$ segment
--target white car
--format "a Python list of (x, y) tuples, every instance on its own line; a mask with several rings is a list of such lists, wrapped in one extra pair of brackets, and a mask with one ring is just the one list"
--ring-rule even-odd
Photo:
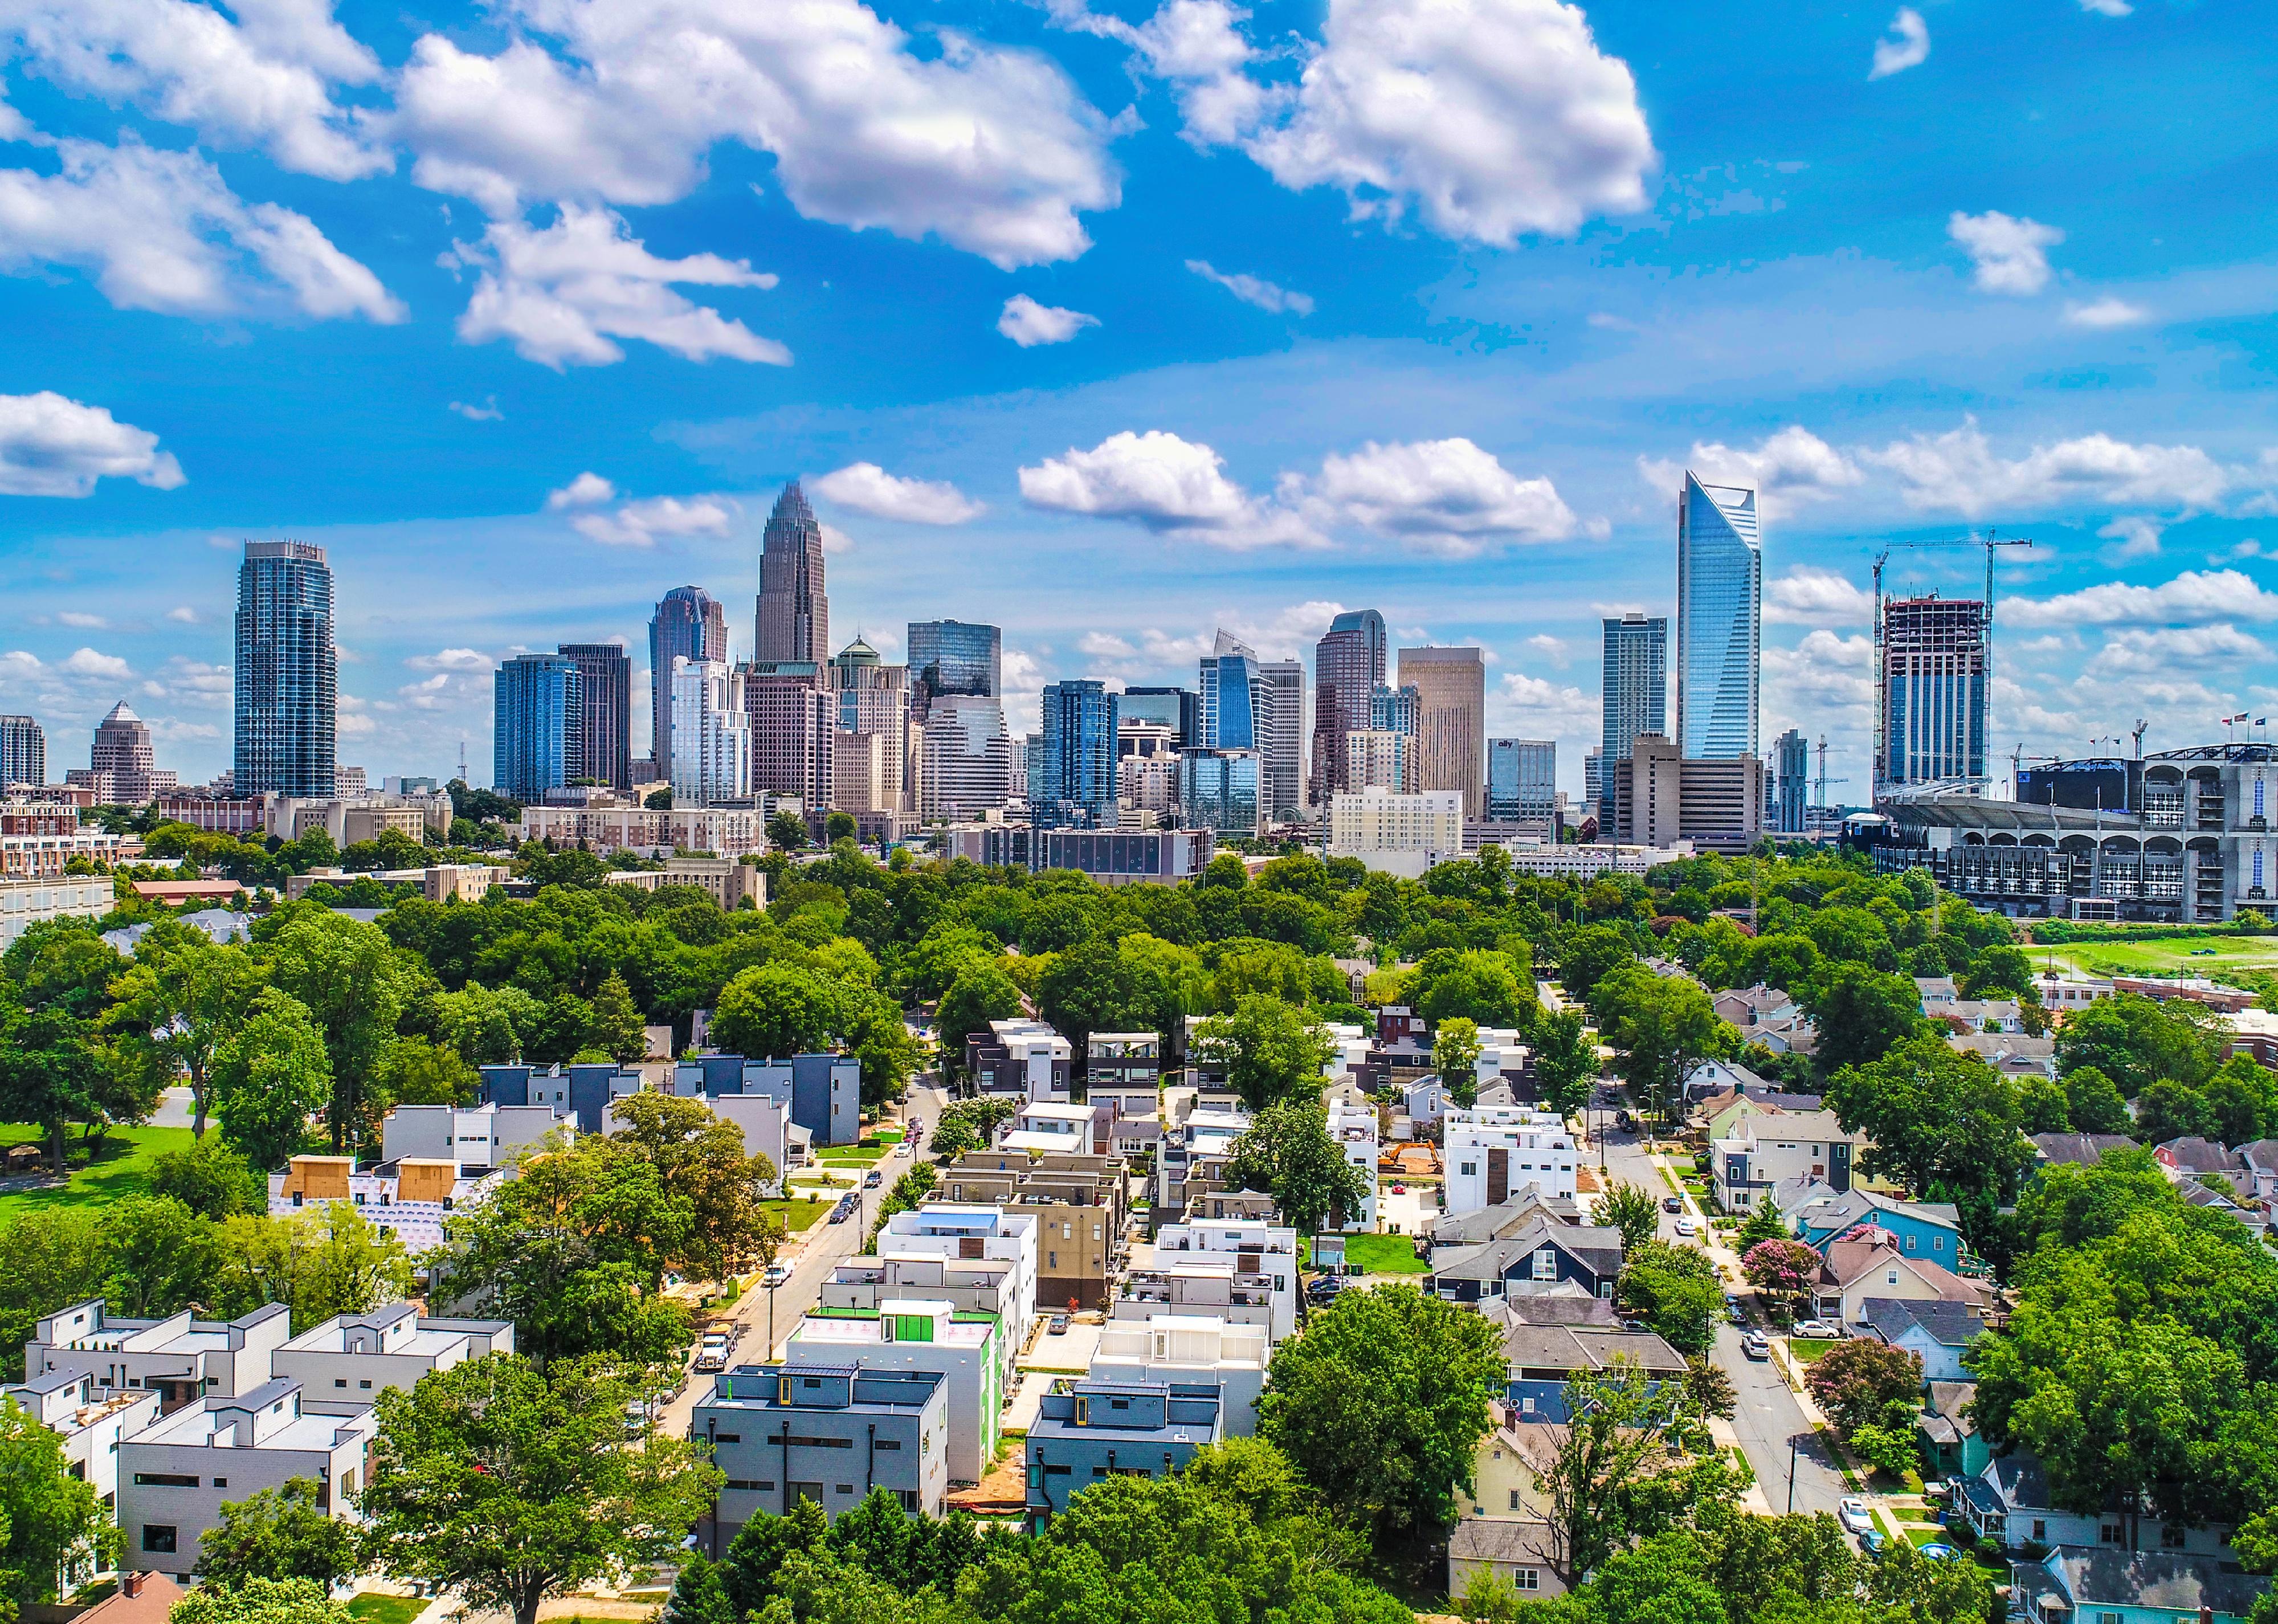
[(1873, 1528), (1873, 1521), (1863, 1501), (1856, 1498), (1846, 1498), (1839, 1503), (1838, 1520), (1845, 1528), (1854, 1535), (1865, 1534)]
[(762, 1285), (767, 1288), (776, 1288), (788, 1282), (791, 1276), (791, 1270), (784, 1266), (778, 1264), (768, 1267), (763, 1277)]
[(1691, 1217), (1681, 1217), (1675, 1222), (1674, 1228), (1677, 1236), (1687, 1237), (1696, 1236), (1699, 1231), (1697, 1223)]
[(1844, 1335), (1839, 1326), (1821, 1320), (1810, 1320), (1796, 1324), (1792, 1333), (1794, 1337), (1807, 1339), (1838, 1339)]

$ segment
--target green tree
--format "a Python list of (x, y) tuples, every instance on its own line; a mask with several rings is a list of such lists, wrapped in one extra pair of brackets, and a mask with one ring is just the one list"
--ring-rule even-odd
[(1827, 1103), (1846, 1130), (1863, 1131), (1874, 1141), (1860, 1160), (1868, 1174), (1897, 1177), (1921, 1193), (1935, 1185), (1982, 1193), (2000, 1206), (2013, 1199), (2023, 1172), (2036, 1160), (2033, 1147), (2021, 1131), (2022, 1110), (2015, 1084), (1975, 1055), (1958, 1053), (1935, 1032), (1924, 1032), (1892, 1048), (1881, 1059), (1836, 1073), (1827, 1089)]
[(319, 1485), (314, 1479), (294, 1475), (279, 1489), (264, 1489), (244, 1500), (223, 1502), (218, 1523), (202, 1533), (195, 1576), (210, 1585), (234, 1590), (252, 1581), (307, 1580), (329, 1589), (360, 1570), (356, 1524), (333, 1515), (318, 1503)]
[(2214, 1138), (2218, 1130), (2215, 1115), (2202, 1091), (2174, 1079), (2160, 1079), (2144, 1089), (2137, 1100), (2136, 1126), (2145, 1142), (2156, 1145), (2182, 1137)]
[(1478, 1023), (1467, 1016), (1455, 1015), (1441, 1020), (1435, 1036), (1433, 1054), (1433, 1065), (1452, 1101), (1457, 1107), (1468, 1109), (1475, 1104), (1478, 1094), (1477, 1062), (1481, 1051)]
[(1559, 946), (1559, 981), (1568, 999), (1595, 1005), (1594, 995), (1599, 982), (1610, 973), (1634, 961), (1636, 955), (1635, 943), (1626, 931), (1610, 924), (1590, 924), (1569, 931)]
[(1600, 1071), (1594, 1045), (1589, 1040), (1581, 1012), (1570, 1008), (1546, 1015), (1536, 1024), (1533, 1036), (1537, 1085), (1544, 1104), (1563, 1116), (1574, 1115), (1588, 1102)]
[(0, 1372), (9, 1381), (23, 1380), (23, 1349), (39, 1316), (101, 1294), (105, 1278), (98, 1215), (96, 1209), (50, 1205), (27, 1208), (0, 1235)]
[(2020, 1129), (2028, 1135), (2066, 1132), (2070, 1129), (2068, 1093), (2063, 1084), (2045, 1076), (2030, 1076), (2018, 1079), (2017, 1094)]
[(2126, 1098), (2134, 1099), (2156, 1081), (2167, 1080), (2195, 1088), (2202, 1085), (2221, 1062), (2228, 1048), (2218, 1017), (2190, 1000), (2155, 1000), (2137, 994), (2119, 994), (2096, 1001), (2068, 1015), (2056, 1036), (2056, 1055), (2060, 1076), (2067, 1078), (2082, 1067), (2093, 1067), (2106, 1075)]
[(1714, 1341), (1714, 1320), (1724, 1306), (1722, 1284), (1706, 1254), (1696, 1248), (1652, 1239), (1627, 1252), (1617, 1285), (1617, 1298), (1624, 1308), (1645, 1318), (1649, 1328), (1678, 1352), (1688, 1355), (1706, 1352)]
[(1371, 1532), (1379, 1545), (1444, 1527), (1455, 1517), (1456, 1491), (1472, 1489), (1474, 1449), (1490, 1425), (1487, 1398), (1507, 1378), (1500, 1333), (1486, 1318), (1397, 1283), (1345, 1294), (1313, 1320), (1304, 1335), (1284, 1342), (1274, 1351), (1265, 1389), (1258, 1401), (1258, 1436), (1279, 1447), (1331, 1510)]
[(0, 1608), (11, 1615), (20, 1607), (54, 1602), (69, 1569), (87, 1574), (106, 1565), (116, 1549), (118, 1534), (92, 1484), (73, 1475), (65, 1459), (63, 1439), (10, 1398), (0, 1399)]
[(1228, 1082), (1254, 1113), (1287, 1099), (1317, 1099), (1325, 1081), (1323, 1069), (1336, 1050), (1327, 1029), (1304, 1011), (1271, 996), (1254, 995), (1240, 998), (1230, 1013), (1210, 1017), (1197, 1025), (1193, 1047), (1197, 1059), (1224, 1066)]
[(838, 1001), (834, 985), (814, 974), (784, 963), (769, 963), (742, 971), (721, 992), (711, 1024), (715, 1041), (722, 1050), (756, 1058), (776, 1058), (820, 1051), (828, 1046), (838, 1022)]
[(850, 814), (840, 811), (833, 811), (827, 816), (825, 821), (825, 838), (828, 844), (835, 846), (840, 839), (853, 839), (859, 835), (859, 826), (856, 819)]
[(1224, 1175), (1230, 1187), (1271, 1191), (1281, 1218), (1306, 1235), (1315, 1234), (1333, 1217), (1347, 1222), (1360, 1213), (1372, 1191), (1372, 1171), (1365, 1174), (1346, 1159), (1342, 1147), (1328, 1136), (1326, 1108), (1300, 1098), (1286, 1099), (1266, 1107), (1233, 1144)]
[(944, 1067), (961, 1068), (965, 1037), (989, 1030), (990, 1021), (1016, 1017), (1021, 1009), (1021, 992), (997, 960), (968, 961), (942, 995), (936, 1010), (936, 1031)]
[(479, 1094), (480, 1075), (455, 1048), (418, 1037), (399, 1037), (391, 1041), (385, 1050), (375, 1077), (375, 1092), (392, 1105), (470, 1105)]
[(96, 1233), (103, 1294), (114, 1313), (134, 1318), (161, 1318), (205, 1298), (220, 1256), (217, 1227), (173, 1199), (136, 1196), (115, 1201), (103, 1215)]
[(613, 971), (603, 979), (592, 1001), (588, 1036), (591, 1042), (617, 1061), (630, 1063), (640, 1061), (646, 1053), (646, 1023), (623, 977)]
[(266, 1182), (255, 1173), (243, 1156), (217, 1138), (195, 1139), (184, 1150), (160, 1152), (149, 1158), (149, 1186), (152, 1195), (172, 1198), (203, 1217), (218, 1220), (239, 1214), (264, 1213), (267, 1207)]
[(810, 843), (806, 825), (799, 816), (787, 811), (779, 811), (768, 817), (765, 831), (766, 837), (772, 848), (789, 853), (802, 850)]
[(60, 1005), (11, 1012), (0, 1006), (0, 1119), (35, 1125), (48, 1142), (51, 1168), (65, 1171), (68, 1131), (73, 1122), (91, 1123), (105, 1116), (103, 1101), (110, 1087), (111, 1058), (96, 1043), (90, 1023)]
[(740, 1270), (763, 1237), (777, 1226), (762, 1204), (764, 1192), (777, 1181), (778, 1170), (766, 1154), (746, 1153), (742, 1128), (714, 1115), (702, 1100), (645, 1090), (615, 1101), (612, 1110), (620, 1125), (607, 1142), (614, 1154), (638, 1158), (653, 1167), (664, 1198), (686, 1212), (688, 1220), (662, 1260), (667, 1268), (692, 1279), (723, 1280)]
[(2116, 1084), (2099, 1068), (2082, 1064), (2063, 1077), (2069, 1128), (2075, 1132), (2102, 1135), (2129, 1134), (2134, 1121)]
[(351, 1203), (333, 1200), (281, 1222), (289, 1225), (290, 1298), (296, 1329), (306, 1329), (340, 1314), (363, 1314), (412, 1294), (416, 1282), (412, 1262), (399, 1236), (376, 1227)]
[(390, 1576), (455, 1589), (470, 1606), (509, 1613), (516, 1624), (535, 1624), (540, 1602), (613, 1573), (660, 1560), (671, 1552), (725, 1481), (692, 1443), (653, 1427), (633, 1442), (624, 1437), (623, 1406), (642, 1394), (642, 1378), (592, 1361), (569, 1362), (544, 1374), (517, 1355), (494, 1354), (426, 1375), (411, 1390), (391, 1390), (380, 1395), (369, 1480), (357, 1505), (368, 1521), (368, 1554)]
[(1840, 962), (1827, 966), (1811, 986), (1804, 991), (1801, 1000), (1819, 1035), (1815, 1057), (1823, 1070), (1831, 1076), (1846, 1068), (1871, 1064), (1911, 1035), (1922, 1025), (1920, 992), (1907, 977), (1879, 972), (1865, 963)]
[(344, 1151), (352, 1135), (373, 1138), (363, 1121), (365, 1088), (397, 1024), (411, 983), (386, 935), (377, 927), (334, 912), (306, 911), (289, 921), (271, 942), (270, 976), (276, 988), (298, 1000), (322, 1034), (329, 1060), (333, 1093), (328, 1118), (333, 1153)]
[(1461, 1015), (1482, 1026), (1525, 1030), (1531, 1027), (1539, 1009), (1532, 985), (1522, 986), (1511, 959), (1499, 951), (1441, 949), (1426, 954), (1418, 965), (1412, 995), (1418, 1014), (1434, 1023)]
[(1593, 1007), (1600, 1012), (1600, 1028), (1619, 1052), (1615, 1065), (1645, 1109), (1670, 1118), (1677, 1113), (1687, 1081), (1701, 1064), (1738, 1047), (1736, 1032), (1717, 1016), (1706, 990), (1686, 978), (1657, 976), (1640, 965), (1619, 968), (1601, 979), (1593, 992)]
[(1594, 1208), (1596, 1222), (1619, 1230), (1624, 1258), (1657, 1235), (1661, 1207), (1650, 1191), (1641, 1186), (1617, 1180), (1611, 1182), (1599, 1197)]
[(2005, 995), (2017, 999), (2037, 998), (2034, 972), (2029, 956), (2022, 947), (2006, 942), (1991, 944), (1976, 951), (1959, 983), (1962, 996), (1970, 999), (1999, 998)]
[(1738, 1234), (1737, 1239), (1743, 1249), (1764, 1240), (1784, 1240), (1791, 1237), (1792, 1232), (1788, 1221), (1781, 1212), (1777, 1202), (1768, 1194), (1752, 1207)]
[(248, 1017), (215, 1054), (210, 1075), (214, 1109), (222, 1139), (262, 1171), (278, 1168), (306, 1145), (311, 1116), (336, 1099), (331, 1067), (331, 1047), (306, 1007), (290, 993), (273, 986), (260, 992)]
[(255, 1578), (235, 1587), (204, 1586), (195, 1590), (170, 1609), (168, 1624), (348, 1624), (349, 1614), (345, 1605), (333, 1601), (323, 1585), (304, 1577), (279, 1581)]
[(210, 1103), (210, 1069), (217, 1053), (247, 1017), (264, 979), (262, 967), (240, 946), (216, 944), (194, 929), (156, 927), (137, 946), (134, 963), (114, 981), (110, 992), (117, 1002), (109, 1023), (125, 1033), (164, 1084), (182, 1076), (192, 1092), (194, 1138), (203, 1138)]
[(937, 1117), (929, 1148), (941, 1162), (952, 1161), (969, 1150), (986, 1147), (991, 1141), (997, 1127), (1016, 1115), (1019, 1107), (1013, 1099), (998, 1097), (982, 1097), (972, 1099), (955, 1101), (944, 1107)]

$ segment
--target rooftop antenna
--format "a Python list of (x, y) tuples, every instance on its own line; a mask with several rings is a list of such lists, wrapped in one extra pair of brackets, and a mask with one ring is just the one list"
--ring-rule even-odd
[(469, 782), (466, 753), (466, 742), (463, 737), (460, 742), (458, 772), (459, 781), (464, 784)]
[(2134, 746), (2133, 759), (2141, 760), (2143, 756), (2143, 739), (2148, 727), (2147, 718), (2138, 717), (2132, 730)]

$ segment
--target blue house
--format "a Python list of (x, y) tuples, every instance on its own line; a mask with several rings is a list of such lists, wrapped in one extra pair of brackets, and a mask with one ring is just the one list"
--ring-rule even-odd
[(1916, 1438), (1928, 1463), (1928, 1475), (1951, 1483), (1981, 1475), (1992, 1458), (1990, 1447), (1969, 1409), (1977, 1390), (1975, 1382), (1930, 1380), (1923, 1406), (1916, 1419)]
[(600, 1134), (604, 1112), (611, 1100), (638, 1092), (642, 1084), (640, 1072), (610, 1062), (556, 1066), (542, 1071), (530, 1064), (494, 1064), (479, 1067), (482, 1102), (503, 1106), (547, 1105), (574, 1113), (579, 1133)]
[(706, 1055), (676, 1062), (673, 1092), (684, 1097), (764, 1095), (782, 1102), (791, 1122), (809, 1130), (816, 1145), (852, 1145), (860, 1138), (860, 1063), (852, 1055), (816, 1053), (755, 1061), (738, 1055)]
[(1027, 1438), (1027, 1514), (1031, 1532), (1039, 1531), (1082, 1490), (1112, 1475), (1169, 1476), (1221, 1436), (1221, 1395), (1215, 1386), (1143, 1383), (1123, 1383), (1062, 1377), (1044, 1393)]
[(2017, 1563), (2012, 1568), (2012, 1595), (2030, 1624), (2239, 1624), (2270, 1584), (2267, 1576), (2248, 1574), (2236, 1560), (2174, 1551), (2128, 1551), (2104, 1546), (2059, 1545), (2038, 1563)]
[(1565, 1406), (1565, 1383), (1579, 1370), (1606, 1371), (1620, 1362), (1637, 1366), (1656, 1379), (1681, 1379), (1687, 1368), (1686, 1360), (1658, 1335), (1574, 1325), (1515, 1322), (1504, 1333), (1504, 1352), (1509, 1364), (1507, 1399), (1519, 1421), (1563, 1423), (1571, 1419)]
[(1869, 1298), (1864, 1301), (1862, 1321), (1869, 1330), (1885, 1344), (1915, 1354), (1921, 1360), (1924, 1383), (1969, 1381), (1966, 1360), (1968, 1346), (1985, 1328), (1975, 1304), (1937, 1299)]
[(1820, 1180), (1800, 1179), (1783, 1182), (1772, 1194), (1798, 1238), (1824, 1253), (1831, 1243), (1861, 1224), (1871, 1223), (1897, 1236), (1901, 1250), (1961, 1274), (1966, 1250), (1961, 1236), (1958, 1209), (1952, 1205), (1902, 1201), (1860, 1188), (1839, 1191)]

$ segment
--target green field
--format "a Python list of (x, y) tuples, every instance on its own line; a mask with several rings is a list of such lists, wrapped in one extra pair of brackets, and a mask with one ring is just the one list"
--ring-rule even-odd
[(835, 1205), (835, 1200), (794, 1201), (769, 1201), (761, 1203), (763, 1209), (778, 1219), (793, 1233), (803, 1231), (825, 1217)]
[[(187, 1128), (132, 1128), (114, 1130), (105, 1137), (103, 1156), (90, 1166), (82, 1160), (77, 1133), (72, 1135), (67, 1160), (69, 1176), (65, 1185), (0, 1192), (0, 1224), (32, 1208), (96, 1205), (149, 1192), (149, 1157), (158, 1152), (187, 1149), (193, 1139)], [(0, 1129), (0, 1150), (15, 1144), (40, 1141), (38, 1130), (30, 1125), (12, 1124)]]
[(874, 1164), (889, 1153), (890, 1147), (837, 1146), (822, 1148), (815, 1152), (817, 1161), (826, 1164)]
[(1415, 1256), (1410, 1237), (1369, 1234), (1357, 1234), (1345, 1237), (1346, 1260), (1349, 1266), (1357, 1265), (1368, 1274), (1427, 1274), (1428, 1265)]
[(1816, 1360), (1840, 1344), (1836, 1339), (1791, 1338), (1788, 1344), (1791, 1354), (1799, 1363), (1808, 1363)]
[(2028, 949), (2035, 965), (2068, 964), (2083, 975), (2098, 976), (2145, 974), (2204, 976), (2221, 980), (2228, 971), (2278, 973), (2278, 937), (2182, 934), (2136, 941), (2105, 943), (2075, 943)]

